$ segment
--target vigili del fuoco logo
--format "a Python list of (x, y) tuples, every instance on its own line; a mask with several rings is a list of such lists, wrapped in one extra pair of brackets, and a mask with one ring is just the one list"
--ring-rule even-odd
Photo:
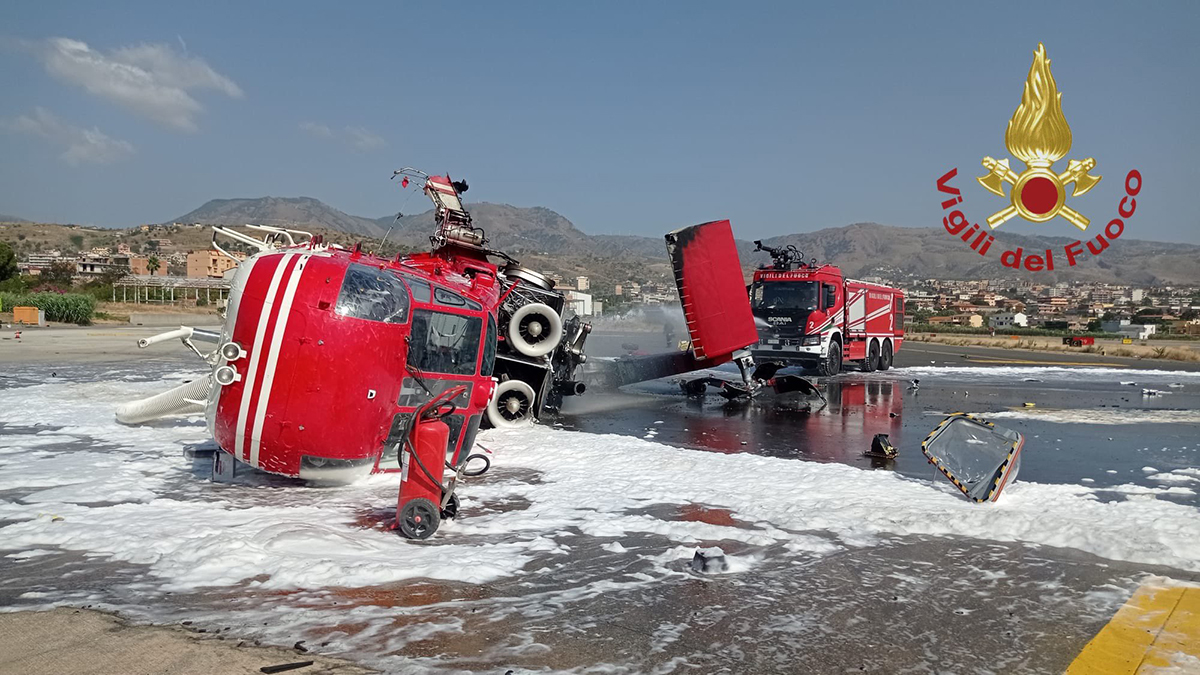
[(1061, 108), (1061, 98), (1043, 45), (1039, 43), (1024, 88), (1021, 101), (1009, 122), (1005, 135), (1005, 144), (1010, 154), (1026, 165), (1018, 174), (1007, 157), (999, 160), (986, 155), (981, 162), (987, 173), (976, 180), (989, 192), (1009, 200), (1009, 204), (987, 218), (988, 229), (972, 223), (960, 208), (964, 200), (961, 190), (950, 184), (959, 171), (955, 167), (937, 179), (937, 190), (950, 197), (942, 202), (945, 229), (983, 257), (988, 255), (996, 238), (991, 232), (1016, 216), (1034, 223), (1048, 223), (1059, 217), (1089, 236), (1062, 247), (1027, 253), (1020, 247), (1000, 252), (1000, 263), (1006, 267), (1031, 271), (1053, 270), (1064, 261), (1069, 268), (1087, 255), (1098, 256), (1123, 234), (1126, 220), (1133, 216), (1142, 184), (1141, 172), (1130, 170), (1125, 177), (1124, 194), (1117, 207), (1118, 217), (1109, 221), (1102, 231), (1088, 232), (1092, 220), (1067, 202), (1069, 185), (1071, 198), (1083, 196), (1103, 178), (1091, 173), (1097, 166), (1095, 158), (1070, 159), (1061, 173), (1055, 171), (1054, 164), (1069, 154), (1072, 143), (1072, 133)]

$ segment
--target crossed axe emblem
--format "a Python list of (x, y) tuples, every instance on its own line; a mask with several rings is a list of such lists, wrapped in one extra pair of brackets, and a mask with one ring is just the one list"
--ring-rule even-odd
[(982, 166), (990, 172), (976, 179), (989, 191), (999, 196), (1005, 196), (1003, 184), (1007, 183), (1012, 186), (1009, 196), (1012, 204), (986, 218), (992, 230), (1019, 214), (1031, 222), (1046, 222), (1059, 214), (1082, 231), (1088, 227), (1090, 219), (1065, 204), (1065, 186), (1074, 182), (1073, 197), (1084, 194), (1098, 183), (1102, 177), (1088, 174), (1097, 165), (1093, 157), (1082, 160), (1069, 160), (1066, 171), (1058, 175), (1051, 170), (1051, 163), (1045, 161), (1035, 162), (1019, 175), (1009, 167), (1009, 159), (997, 160), (989, 156), (982, 159)]

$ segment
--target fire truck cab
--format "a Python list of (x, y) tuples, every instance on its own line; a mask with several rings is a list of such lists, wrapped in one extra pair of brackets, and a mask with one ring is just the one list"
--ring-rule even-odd
[(765, 251), (773, 257), (773, 263), (755, 270), (748, 292), (760, 340), (751, 350), (757, 363), (773, 362), (813, 369), (822, 375), (834, 375), (841, 371), (845, 361), (856, 361), (864, 372), (889, 369), (903, 340), (904, 296), (900, 289), (846, 278), (837, 266), (809, 261), (793, 246), (777, 248), (766, 247), (756, 240), (757, 250)]

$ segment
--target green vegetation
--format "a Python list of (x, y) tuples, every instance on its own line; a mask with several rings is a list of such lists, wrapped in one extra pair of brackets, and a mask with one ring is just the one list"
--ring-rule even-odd
[(85, 325), (90, 324), (95, 312), (96, 300), (88, 295), (72, 293), (66, 294), (51, 292), (43, 292), (23, 294), (0, 292), (0, 303), (7, 310), (19, 306), (32, 306), (44, 310), (47, 321)]
[(18, 269), (16, 256), (11, 246), (7, 242), (0, 241), (0, 282), (6, 281), (15, 277), (18, 275)]
[[(1064, 336), (1085, 333), (1096, 338), (1116, 338), (1121, 336), (1117, 334), (1097, 331), (1082, 331), (1058, 330), (1039, 328), (1029, 328), (1014, 326), (995, 329), (996, 335), (1045, 336)], [(988, 326), (977, 327), (943, 324), (914, 323), (905, 327), (906, 333), (934, 333), (951, 334), (990, 335), (992, 331)]]
[(75, 262), (59, 261), (51, 264), (38, 276), (41, 284), (64, 288), (71, 288), (77, 269)]

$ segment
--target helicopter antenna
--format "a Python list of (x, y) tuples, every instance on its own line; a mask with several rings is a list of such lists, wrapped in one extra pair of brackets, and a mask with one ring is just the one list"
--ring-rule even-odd
[[(410, 192), (402, 204), (400, 209), (390, 225), (388, 229), (377, 245), (375, 250), (382, 253), (382, 247), (392, 232), (396, 223), (404, 216), (403, 210), (414, 193)], [(390, 180), (394, 180), (396, 176), (404, 176), (402, 183), (402, 187), (406, 187), (409, 181), (408, 176), (428, 179), (428, 175), (423, 172), (410, 167), (406, 167), (402, 169), (394, 171)]]
[(398, 212), (396, 216), (393, 220), (388, 229), (377, 245), (375, 250), (381, 253), (383, 245), (392, 232), (395, 224), (403, 216), (403, 212)]

